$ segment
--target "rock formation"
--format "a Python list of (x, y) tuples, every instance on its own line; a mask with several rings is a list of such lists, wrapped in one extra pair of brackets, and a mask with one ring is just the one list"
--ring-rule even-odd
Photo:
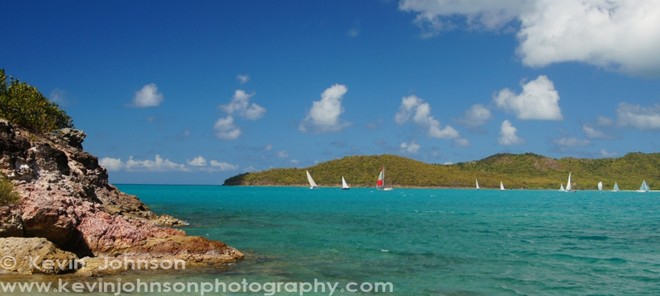
[[(147, 206), (134, 196), (123, 193), (109, 183), (107, 171), (98, 164), (98, 158), (82, 150), (82, 144), (85, 134), (81, 131), (73, 129), (63, 129), (46, 136), (36, 135), (0, 119), (0, 172), (8, 177), (21, 197), (16, 205), (0, 206), (0, 237), (15, 237), (44, 238), (58, 248), (78, 257), (129, 256), (140, 258), (182, 259), (193, 264), (216, 265), (239, 260), (243, 257), (242, 253), (220, 242), (208, 240), (204, 238), (186, 236), (185, 232), (169, 227), (182, 225), (186, 223), (167, 215), (159, 216), (150, 211)], [(53, 270), (54, 274), (70, 270)], [(4, 245), (8, 244), (7, 239), (0, 238)], [(19, 272), (32, 272), (27, 269)]]

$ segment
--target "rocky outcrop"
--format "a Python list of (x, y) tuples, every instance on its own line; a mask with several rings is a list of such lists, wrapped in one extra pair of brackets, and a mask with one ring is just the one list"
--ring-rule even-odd
[(0, 239), (0, 256), (3, 260), (0, 263), (0, 274), (10, 272), (24, 274), (58, 274), (76, 271), (78, 266), (78, 257), (73, 253), (60, 250), (51, 242), (44, 238), (22, 238), (12, 237), (8, 238)]
[(0, 171), (12, 181), (16, 190), (21, 196), (20, 202), (12, 206), (0, 207), (0, 237), (33, 237), (44, 238), (62, 250), (71, 252), (79, 257), (122, 256), (136, 256), (142, 258), (176, 258), (198, 263), (216, 265), (241, 259), (243, 255), (238, 251), (220, 242), (210, 241), (204, 238), (186, 236), (185, 232), (165, 226), (182, 226), (186, 223), (168, 215), (159, 216), (150, 211), (148, 207), (134, 196), (123, 193), (109, 183), (107, 171), (99, 165), (97, 158), (83, 150), (81, 145), (85, 135), (80, 130), (64, 129), (47, 136), (37, 136), (0, 119)]

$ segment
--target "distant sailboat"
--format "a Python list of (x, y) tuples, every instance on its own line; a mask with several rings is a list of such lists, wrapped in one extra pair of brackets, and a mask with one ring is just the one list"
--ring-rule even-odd
[(500, 182), (500, 190), (503, 190), (501, 191), (505, 190), (505, 188), (502, 182)]
[(565, 189), (566, 192), (571, 192), (575, 190), (572, 189), (571, 176), (571, 172), (569, 172), (568, 180), (567, 181), (567, 185)]
[(347, 190), (350, 189), (350, 188), (347, 183), (344, 177), (342, 175), (342, 185), (341, 189), (343, 190)]
[(618, 184), (615, 182), (615, 183), (612, 190), (613, 192), (617, 192), (620, 191)]
[(645, 180), (644, 180), (641, 185), (639, 190), (636, 191), (640, 192), (649, 192), (650, 190), (650, 189)]
[(479, 190), (480, 188), (478, 181), (478, 180), (475, 179), (476, 189)]
[(386, 187), (385, 184), (385, 171), (384, 167), (383, 167), (380, 172), (377, 180), (376, 189), (379, 190), (389, 191), (393, 189), (392, 187)]
[(602, 181), (600, 181), (597, 186), (598, 190), (601, 191), (602, 191), (603, 187), (603, 185)]
[(564, 192), (562, 191), (566, 191), (566, 189), (564, 187), (563, 183), (561, 183), (559, 191)]
[(309, 172), (310, 171), (306, 171), (307, 178), (310, 186), (310, 189), (314, 189), (318, 188), (318, 186), (316, 182), (314, 180)]

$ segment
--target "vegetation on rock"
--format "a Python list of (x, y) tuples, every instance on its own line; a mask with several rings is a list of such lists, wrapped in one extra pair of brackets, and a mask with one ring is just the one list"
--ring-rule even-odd
[(7, 179), (4, 175), (0, 174), (0, 206), (10, 205), (16, 203), (21, 197), (15, 192), (13, 184)]
[(11, 77), (8, 82), (4, 69), (0, 69), (0, 118), (4, 118), (17, 125), (37, 133), (44, 133), (63, 128), (72, 128), (73, 124), (72, 119), (56, 104), (48, 99), (35, 87)]

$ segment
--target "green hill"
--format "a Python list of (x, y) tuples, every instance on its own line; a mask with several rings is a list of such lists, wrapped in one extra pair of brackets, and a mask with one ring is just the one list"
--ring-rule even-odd
[(309, 170), (319, 186), (339, 186), (342, 175), (352, 187), (373, 187), (381, 167), (386, 167), (386, 184), (401, 187), (473, 187), (476, 178), (482, 188), (497, 188), (501, 180), (507, 188), (541, 188), (550, 189), (559, 188), (560, 183), (565, 183), (568, 173), (572, 172), (575, 189), (595, 189), (598, 182), (602, 181), (606, 189), (611, 188), (616, 181), (622, 190), (637, 189), (644, 178), (652, 189), (660, 186), (660, 153), (645, 154), (641, 153), (630, 153), (620, 158), (587, 159), (573, 158), (554, 159), (531, 153), (526, 154), (498, 154), (476, 161), (448, 165), (430, 164), (394, 155), (364, 156), (351, 156), (336, 160), (324, 162), (308, 168), (294, 168), (272, 169), (260, 172), (240, 174), (225, 180), (224, 185), (273, 185), (306, 186), (305, 170)]

